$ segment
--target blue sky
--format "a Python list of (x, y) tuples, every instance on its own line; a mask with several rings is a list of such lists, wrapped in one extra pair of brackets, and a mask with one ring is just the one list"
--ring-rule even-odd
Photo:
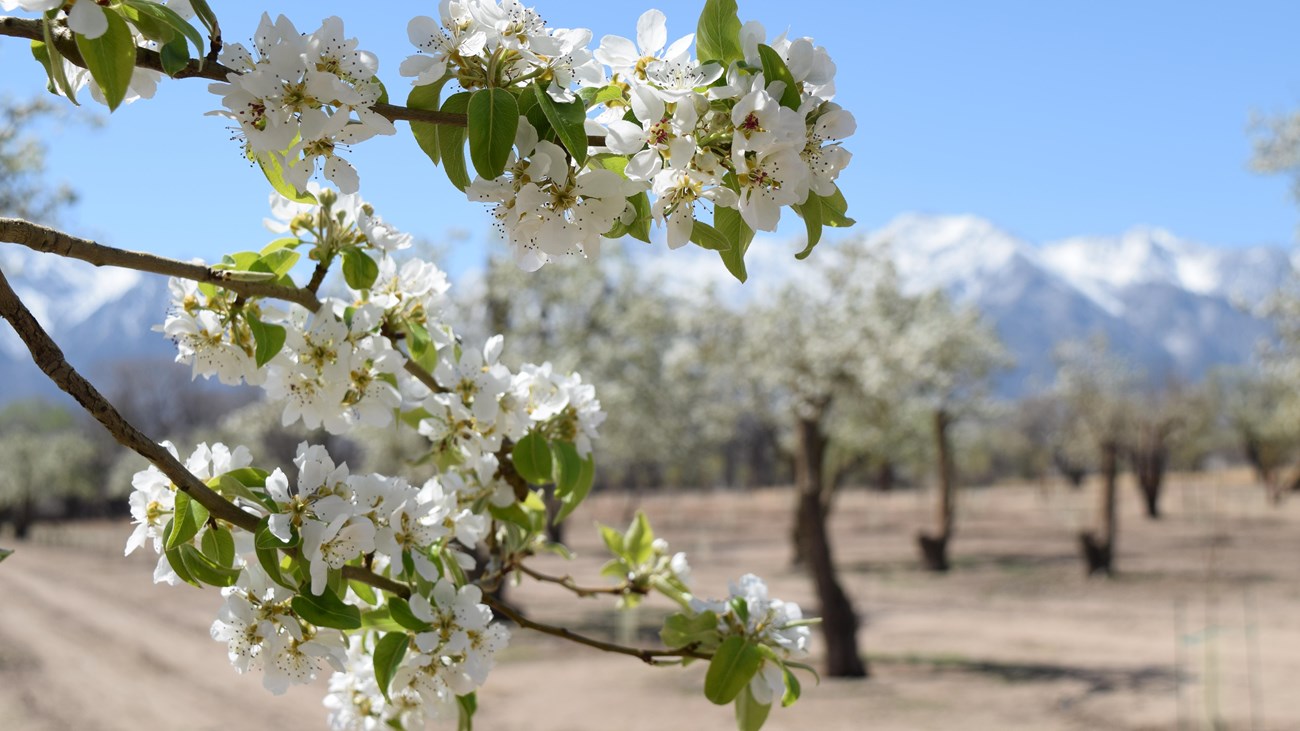
[[(1245, 127), (1253, 110), (1269, 113), (1300, 107), (1300, 69), (1292, 50), (1300, 3), (1206, 3), (876, 2), (741, 0), (741, 18), (761, 20), (772, 33), (787, 28), (827, 46), (838, 65), (839, 101), (858, 116), (858, 134), (847, 143), (856, 156), (841, 181), (859, 225), (875, 228), (904, 211), (976, 214), (1034, 242), (1082, 234), (1112, 234), (1140, 224), (1164, 226), (1180, 236), (1216, 245), (1291, 244), (1298, 217), (1284, 178), (1258, 176), (1246, 169), (1251, 149)], [(50, 131), (50, 179), (75, 185), (82, 202), (64, 218), (66, 228), (117, 245), (184, 257), (218, 258), (222, 252), (258, 247), (270, 237), (261, 228), (268, 189), (257, 171), (244, 162), (222, 119), (202, 115), (219, 104), (200, 80), (165, 82), (156, 98), (120, 109), (98, 130), (71, 122)], [(473, 267), (488, 249), (483, 207), (465, 202), (420, 152), (403, 124), (397, 137), (368, 141), (353, 151), (366, 197), (394, 224), (435, 242), (455, 228), (470, 233), (452, 248), (451, 269)], [(228, 40), (247, 39), (263, 7), (289, 15), (302, 30), (313, 30), (324, 15), (341, 14), (350, 33), (381, 58), (381, 75), (399, 100), (407, 83), (395, 71), (410, 50), (404, 27), (411, 16), (436, 12), (435, 2), (348, 3), (339, 1), (260, 3), (218, 2)], [(596, 34), (632, 35), (640, 11), (657, 6), (668, 15), (670, 39), (694, 29), (699, 3), (536, 2), (553, 27), (590, 26)], [(0, 65), (7, 73), (1, 92), (18, 98), (43, 92), (43, 76), (20, 40), (0, 38)], [(802, 229), (793, 215), (783, 231), (795, 237)]]

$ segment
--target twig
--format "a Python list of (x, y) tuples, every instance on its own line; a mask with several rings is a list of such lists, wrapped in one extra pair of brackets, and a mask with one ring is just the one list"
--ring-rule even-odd
[(510, 568), (516, 569), (538, 581), (556, 584), (565, 588), (582, 598), (604, 595), (622, 596), (630, 593), (643, 595), (648, 593), (647, 589), (631, 586), (626, 582), (610, 587), (585, 587), (578, 585), (572, 577), (567, 575), (561, 577), (545, 574), (525, 565), (522, 561), (518, 561), (510, 563)]
[(0, 218), (0, 242), (19, 244), (39, 252), (50, 253), (87, 262), (97, 267), (112, 266), (215, 284), (241, 295), (253, 297), (269, 297), (299, 304), (314, 312), (320, 308), (320, 303), (311, 291), (294, 287), (287, 287), (267, 282), (250, 282), (232, 278), (230, 272), (150, 254), (111, 247), (64, 233), (51, 228), (19, 219)]
[(688, 658), (703, 659), (710, 659), (712, 655), (696, 651), (693, 645), (674, 650), (659, 650), (643, 648), (636, 648), (602, 641), (579, 634), (565, 628), (533, 621), (489, 595), (485, 595), (483, 601), (496, 613), (506, 617), (521, 627), (563, 639), (607, 652), (632, 656), (652, 665), (660, 664), (664, 660)]
[(70, 395), (108, 431), (119, 443), (144, 457), (161, 471), (182, 491), (208, 509), (211, 515), (252, 532), (258, 526), (259, 518), (242, 510), (211, 489), (186, 469), (178, 459), (127, 421), (98, 391), (67, 362), (61, 350), (36, 320), (10, 286), (2, 271), (0, 271), (0, 317), (8, 321), (28, 348), (33, 360), (53, 382)]

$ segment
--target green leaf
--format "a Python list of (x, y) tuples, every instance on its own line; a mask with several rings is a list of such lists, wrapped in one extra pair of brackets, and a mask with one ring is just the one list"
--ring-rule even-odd
[(616, 557), (623, 557), (625, 553), (624, 546), (623, 534), (616, 529), (609, 526), (599, 525), (599, 529), (602, 538), (608, 550)]
[[(439, 131), (437, 140), (444, 169), (450, 182), (458, 189), (463, 191), (471, 182), (466, 168), (464, 147), (466, 138), (466, 129), (458, 126), (442, 126)], [(451, 96), (443, 103), (441, 111), (454, 114), (466, 114), (472, 92), (461, 92)]]
[[(254, 266), (259, 268), (263, 267), (278, 278), (287, 275), (301, 257), (300, 253), (289, 248), (279, 248), (262, 254)], [(296, 239), (289, 239), (295, 242)]]
[(476, 692), (472, 692), (465, 695), (457, 697), (458, 709), (458, 731), (472, 731), (473, 725), (472, 720), (477, 708), (477, 703)]
[(822, 228), (822, 215), (823, 205), (820, 198), (814, 193), (810, 193), (807, 201), (803, 204), (793, 205), (794, 210), (803, 218), (806, 227), (807, 235), (807, 245), (803, 250), (795, 255), (797, 259), (804, 260), (809, 256), (821, 238)]
[(43, 35), (43, 43), (39, 48), (34, 41), (32, 48), (32, 54), (46, 65), (50, 80), (51, 93), (61, 93), (75, 105), (79, 106), (74, 89), (67, 77), (62, 55), (54, 42), (51, 29), (51, 13), (44, 18), (42, 23)]
[(190, 0), (190, 6), (208, 31), (215, 32), (219, 30), (219, 25), (217, 17), (206, 0)]
[(281, 564), (280, 548), (289, 548), (293, 542), (287, 543), (282, 542), (269, 531), (269, 516), (262, 518), (254, 532), (254, 548), (259, 564), (272, 580), (284, 587), (296, 590), (296, 584), (284, 575)]
[(821, 197), (823, 208), (823, 216), (825, 225), (833, 227), (850, 227), (856, 224), (855, 220), (846, 216), (848, 204), (840, 190), (837, 186), (833, 195)]
[(783, 665), (782, 669), (784, 677), (785, 687), (785, 691), (782, 698), (782, 707), (788, 707), (797, 701), (801, 694), (801, 684), (793, 672), (787, 667)]
[(202, 553), (191, 544), (182, 544), (177, 550), (186, 569), (193, 578), (210, 585), (221, 587), (232, 586), (236, 581), (241, 573), (239, 569), (228, 568), (220, 566)]
[(177, 37), (162, 45), (159, 52), (163, 72), (169, 76), (174, 76), (179, 72), (187, 67), (190, 59), (188, 45), (184, 37)]
[(585, 127), (586, 111), (582, 102), (577, 100), (567, 103), (557, 103), (547, 92), (544, 84), (538, 80), (532, 87), (538, 103), (558, 137), (580, 168), (585, 164), (587, 158), (588, 142)]
[(531, 432), (513, 446), (512, 459), (515, 468), (519, 475), (528, 482), (534, 484), (544, 484), (550, 481), (552, 470), (550, 449), (546, 439), (537, 432)]
[(0, 563), (6, 559), (14, 553), (13, 549), (8, 549), (0, 548)]
[(397, 597), (393, 597), (388, 600), (387, 605), (391, 618), (399, 625), (414, 632), (427, 632), (432, 629), (432, 625), (418, 618), (412, 611), (407, 600)]
[[(179, 549), (174, 548), (172, 549), (165, 549), (164, 554), (170, 566), (180, 579), (193, 586), (201, 588), (201, 584), (192, 576), (187, 568), (186, 568)], [(173, 522), (169, 521), (164, 530), (164, 534), (170, 534), (173, 528)]]
[(248, 159), (255, 160), (274, 190), (287, 199), (297, 203), (310, 204), (317, 202), (315, 198), (310, 192), (299, 191), (285, 179), (283, 164), (280, 159), (284, 156), (271, 153), (262, 153), (254, 155), (250, 150)]
[(775, 50), (766, 44), (758, 44), (758, 50), (763, 70), (765, 83), (770, 84), (774, 81), (780, 81), (784, 83), (784, 90), (779, 101), (781, 105), (797, 111), (801, 103), (800, 94), (795, 81), (785, 62)]
[(291, 236), (275, 239), (260, 250), (259, 255), (265, 256), (281, 249), (297, 247), (301, 244), (301, 239)]
[(405, 633), (392, 632), (384, 635), (376, 645), (373, 654), (373, 662), (376, 681), (385, 699), (389, 701), (389, 686), (393, 676), (399, 667), (410, 643), (410, 637)]
[(373, 587), (360, 581), (350, 580), (348, 586), (358, 598), (370, 605), (376, 605), (378, 602), (378, 597)]
[(279, 353), (285, 344), (287, 333), (283, 326), (269, 323), (264, 323), (249, 315), (246, 319), (255, 342), (255, 363), (259, 368), (265, 365)]
[(345, 603), (334, 593), (327, 588), (320, 596), (312, 595), (305, 585), (302, 592), (291, 600), (291, 608), (299, 617), (316, 626), (347, 630), (361, 628), (360, 608)]
[(355, 290), (366, 290), (372, 287), (379, 274), (378, 264), (369, 256), (358, 248), (354, 247), (343, 248), (343, 273), (348, 286)]
[(735, 701), (735, 717), (739, 731), (758, 731), (764, 724), (771, 710), (771, 704), (760, 704), (754, 698), (747, 684)]
[(723, 236), (715, 227), (695, 219), (690, 237), (690, 241), (705, 249), (721, 251), (728, 251), (732, 246), (732, 242)]
[(741, 22), (738, 16), (738, 7), (735, 0), (706, 0), (698, 22), (696, 37), (696, 51), (699, 62), (718, 61), (725, 67), (733, 61), (742, 60), (744, 56), (740, 42)]
[(710, 610), (698, 614), (690, 615), (683, 612), (674, 613), (665, 619), (664, 625), (660, 632), (660, 638), (668, 648), (678, 648), (693, 644), (704, 644), (715, 638), (718, 632), (717, 625), (718, 619), (716, 614)]
[[(407, 336), (407, 345), (413, 360), (427, 371), (432, 372), (437, 368), (437, 350), (426, 328), (413, 320), (407, 319), (405, 323), (405, 329)], [(415, 425), (418, 429), (418, 420)]]
[(92, 77), (102, 90), (105, 100), (111, 111), (116, 109), (122, 102), (128, 90), (135, 66), (136, 50), (133, 34), (123, 19), (116, 12), (105, 12), (108, 28), (101, 36), (93, 39), (74, 33), (76, 45)]
[[(451, 79), (450, 75), (432, 84), (414, 87), (408, 96), (406, 107), (434, 112), (439, 109), (441, 93), (444, 86)], [(440, 164), (441, 154), (439, 143), (440, 128), (446, 128), (432, 123), (412, 121), (410, 124), (412, 133), (420, 147), (436, 166)]]
[(178, 491), (175, 497), (172, 530), (167, 537), (166, 548), (173, 549), (183, 544), (188, 544), (197, 534), (199, 530), (208, 518), (208, 510), (192, 499), (187, 493)]
[(650, 243), (650, 231), (652, 216), (650, 202), (648, 196), (644, 191), (634, 196), (629, 197), (628, 200), (636, 211), (637, 217), (628, 227), (627, 235), (646, 243)]
[(595, 91), (587, 105), (593, 107), (599, 104), (606, 104), (612, 101), (624, 101), (626, 98), (626, 89), (622, 86), (616, 84), (612, 84)]
[(518, 502), (502, 507), (491, 505), (487, 507), (493, 519), (518, 526), (527, 532), (533, 530), (535, 522), (529, 511), (525, 510)]
[(734, 701), (746, 687), (760, 668), (763, 658), (756, 645), (743, 637), (732, 635), (725, 639), (711, 659), (705, 680), (704, 692), (707, 699), (716, 704), (721, 705)]
[(755, 233), (744, 221), (738, 210), (721, 206), (715, 206), (714, 227), (732, 244), (730, 248), (719, 253), (727, 269), (742, 283), (748, 278), (744, 257)]
[(632, 564), (639, 565), (648, 562), (653, 556), (653, 549), (654, 533), (644, 512), (639, 509), (623, 538), (623, 553)]
[[(181, 16), (166, 5), (146, 0), (123, 0), (123, 6), (128, 18), (144, 34), (152, 39), (167, 42), (177, 34), (188, 40), (194, 47), (197, 55), (201, 58), (205, 52), (203, 36)], [(145, 26), (151, 27), (158, 36), (151, 36), (145, 30)], [(201, 15), (198, 5), (191, 5), (197, 13)]]
[(391, 618), (387, 607), (380, 607), (380, 608), (366, 611), (362, 613), (362, 629), (373, 629), (382, 632), (404, 632), (405, 630)]
[(200, 543), (203, 554), (217, 565), (223, 568), (232, 568), (235, 556), (235, 550), (234, 541), (230, 531), (218, 526), (208, 528), (204, 533)]
[(513, 145), (519, 119), (518, 104), (512, 92), (499, 88), (483, 88), (472, 93), (467, 110), (467, 132), (471, 159), (478, 174), (489, 181), (502, 175)]
[[(595, 467), (594, 462), (594, 455), (589, 455), (584, 459), (579, 458), (577, 464), (578, 468), (570, 489), (562, 494), (558, 487), (556, 494), (561, 502), (561, 507), (554, 519), (557, 524), (562, 522), (583, 502), (590, 492), (594, 482)], [(561, 443), (566, 446), (572, 448), (568, 443)], [(572, 454), (577, 457), (576, 448)], [(568, 479), (567, 473), (563, 476)]]

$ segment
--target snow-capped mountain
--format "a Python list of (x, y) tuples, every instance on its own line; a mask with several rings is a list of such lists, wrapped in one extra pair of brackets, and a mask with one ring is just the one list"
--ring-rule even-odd
[[(1114, 351), (1126, 355), (1157, 378), (1167, 374), (1194, 380), (1216, 365), (1248, 362), (1271, 332), (1268, 323), (1251, 312), (1291, 276), (1292, 264), (1286, 251), (1276, 248), (1221, 249), (1184, 240), (1162, 229), (1138, 228), (1115, 237), (1079, 237), (1035, 246), (978, 217), (905, 214), (866, 236), (871, 243), (888, 244), (906, 287), (914, 292), (942, 288), (960, 303), (976, 306), (991, 320), (1016, 361), (1016, 368), (1002, 375), (998, 391), (1009, 396), (1042, 388), (1053, 381), (1052, 349), (1059, 342), (1103, 333)], [(0, 245), (0, 269), (78, 369), (100, 385), (106, 382), (112, 362), (151, 359), (161, 367), (175, 354), (171, 343), (149, 328), (163, 320), (168, 304), (165, 278), (102, 267)], [(749, 250), (750, 282), (735, 286), (713, 252), (692, 249), (664, 253), (656, 246), (646, 271), (662, 264), (697, 289), (717, 281), (751, 296), (799, 272), (783, 242), (759, 241)], [(25, 348), (8, 326), (0, 323), (0, 403), (33, 395), (51, 395), (55, 389), (30, 361)]]
[[(165, 278), (110, 267), (98, 268), (85, 263), (5, 245), (0, 246), (0, 267), (17, 294), (63, 350), (68, 361), (102, 389), (111, 365), (124, 360), (157, 361), (162, 368), (175, 353), (172, 344), (149, 328), (163, 321), (169, 302)], [(25, 346), (6, 322), (0, 325), (0, 404), (21, 398), (54, 396), (58, 391), (31, 361)]]
[(1161, 228), (1136, 228), (1116, 237), (1079, 237), (1034, 246), (977, 217), (906, 214), (867, 236), (872, 243), (888, 244), (906, 287), (914, 292), (942, 288), (958, 302), (978, 307), (991, 320), (1018, 363), (1014, 370), (1002, 376), (1001, 391), (1013, 394), (1041, 388), (1053, 380), (1052, 349), (1059, 341), (1104, 334), (1114, 351), (1129, 357), (1155, 378), (1170, 376), (1194, 380), (1216, 365), (1248, 363), (1271, 332), (1269, 324), (1257, 316), (1257, 307), (1291, 277), (1292, 266), (1287, 252), (1276, 248), (1221, 249), (1184, 240)]

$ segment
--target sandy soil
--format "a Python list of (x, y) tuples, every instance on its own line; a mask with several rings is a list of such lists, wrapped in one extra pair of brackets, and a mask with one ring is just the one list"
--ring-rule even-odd
[[(773, 712), (768, 729), (1300, 729), (1300, 528), (1300, 500), (1275, 509), (1239, 475), (1180, 477), (1166, 495), (1167, 517), (1155, 523), (1138, 516), (1136, 488), (1125, 482), (1117, 580), (1085, 580), (1073, 535), (1091, 519), (1094, 493), (1026, 484), (964, 491), (954, 572), (941, 577), (919, 570), (912, 536), (930, 517), (932, 496), (922, 491), (888, 495), (847, 490), (837, 502), (833, 528), (843, 580), (866, 620), (859, 641), (874, 674), (869, 681), (807, 682), (802, 702)], [(121, 558), (125, 524), (46, 527), (0, 567), (0, 731), (323, 728), (322, 685), (297, 688), (279, 699), (262, 691), (257, 677), (238, 677), (206, 630), (220, 601), (216, 592), (151, 585), (149, 557)], [(479, 730), (732, 729), (731, 709), (712, 706), (701, 695), (702, 667), (657, 669), (541, 636), (519, 633), (481, 695)], [(774, 592), (811, 608), (811, 583), (787, 566), (788, 490), (640, 497), (660, 535), (692, 554), (700, 594), (724, 594), (727, 580), (750, 569), (768, 578)], [(531, 585), (512, 590), (512, 597), (540, 619), (568, 622), (591, 634), (652, 642), (666, 605), (650, 604), (629, 615), (617, 615), (606, 600), (571, 600), (557, 587)], [(625, 522), (633, 497), (600, 495), (573, 518), (575, 562), (539, 558), (539, 568), (595, 581), (603, 552), (590, 522)]]

